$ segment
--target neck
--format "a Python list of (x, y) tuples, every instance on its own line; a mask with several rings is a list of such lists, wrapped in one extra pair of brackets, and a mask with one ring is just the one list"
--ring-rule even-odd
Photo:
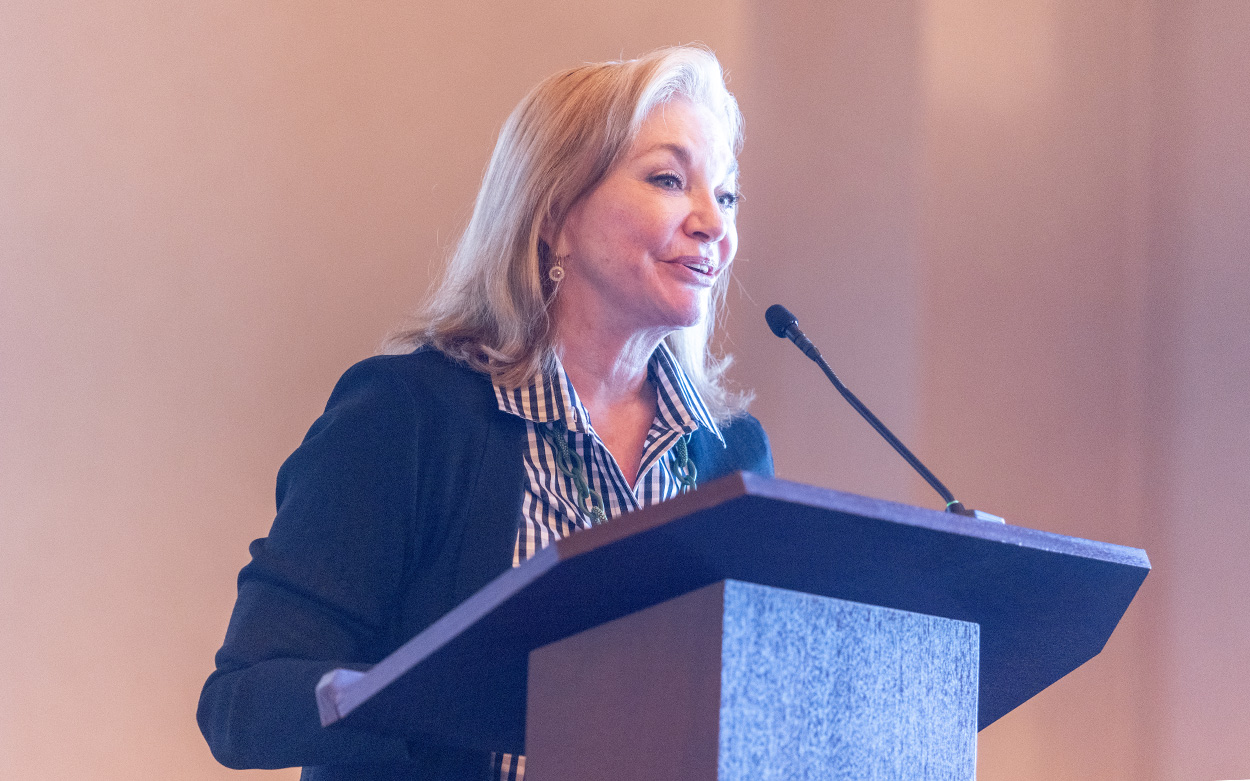
[(590, 417), (596, 432), (615, 460), (629, 485), (635, 485), (646, 436), (656, 414), (657, 397), (655, 389), (647, 379), (648, 361), (666, 332), (660, 331), (652, 333), (611, 329), (601, 320), (590, 318), (571, 321), (557, 318), (555, 346), (569, 380)]
[(613, 317), (614, 308), (605, 306), (593, 306), (586, 303), (597, 300), (591, 291), (582, 291), (578, 294), (557, 297), (553, 309), (555, 348), (581, 400), (593, 414), (597, 406), (635, 399), (647, 392), (647, 366), (653, 352), (672, 329), (667, 327), (640, 328), (624, 316)]
[(556, 349), (564, 368), (580, 399), (593, 416), (598, 411), (637, 401), (652, 395), (647, 379), (648, 362), (663, 335), (635, 335), (629, 338), (615, 340), (593, 339), (588, 332), (564, 333), (557, 329)]

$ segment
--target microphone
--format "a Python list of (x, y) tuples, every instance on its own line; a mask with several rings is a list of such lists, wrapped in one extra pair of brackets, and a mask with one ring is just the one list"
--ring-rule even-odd
[(766, 310), (765, 318), (774, 335), (791, 340), (806, 356), (817, 364), (839, 392), (851, 405), (942, 497), (946, 504), (946, 512), (988, 520), (1003, 522), (1001, 518), (974, 510), (967, 509), (946, 487), (839, 379), (807, 336), (799, 329), (797, 318), (784, 306), (775, 303)]
[(807, 357), (819, 364), (823, 359), (819, 351), (810, 340), (798, 327), (797, 319), (788, 309), (781, 305), (775, 304), (766, 309), (765, 318), (771, 330), (775, 336), (792, 340)]

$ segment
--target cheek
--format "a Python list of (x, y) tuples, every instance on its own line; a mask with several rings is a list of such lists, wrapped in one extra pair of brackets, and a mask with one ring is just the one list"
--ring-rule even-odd
[(587, 225), (587, 243), (595, 247), (597, 254), (601, 255), (621, 257), (631, 254), (631, 248), (648, 244), (650, 234), (646, 226), (646, 220), (637, 212), (624, 207), (616, 206), (599, 212), (592, 224)]
[(620, 216), (620, 224), (632, 239), (637, 243), (651, 249), (667, 245), (679, 228), (680, 222), (666, 210), (642, 206), (631, 210), (625, 210)]
[(720, 245), (723, 262), (728, 263), (732, 261), (735, 257), (738, 244), (738, 236), (735, 223), (730, 223), (727, 227), (726, 236), (721, 240)]

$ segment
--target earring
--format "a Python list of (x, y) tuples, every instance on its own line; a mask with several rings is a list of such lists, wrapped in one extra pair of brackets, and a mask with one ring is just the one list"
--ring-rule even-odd
[(565, 270), (562, 264), (569, 256), (555, 256), (552, 264), (548, 271), (548, 276), (551, 281), (557, 285), (561, 282), (565, 275)]

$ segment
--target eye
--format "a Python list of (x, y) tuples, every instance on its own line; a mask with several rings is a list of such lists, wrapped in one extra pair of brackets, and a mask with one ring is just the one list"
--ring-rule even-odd
[(717, 200), (723, 209), (732, 209), (737, 207), (740, 203), (742, 199), (741, 194), (734, 192), (725, 192), (717, 195)]
[(649, 181), (654, 184), (664, 189), (675, 190), (681, 190), (683, 187), (683, 181), (678, 175), (671, 173), (660, 173), (652, 176)]

